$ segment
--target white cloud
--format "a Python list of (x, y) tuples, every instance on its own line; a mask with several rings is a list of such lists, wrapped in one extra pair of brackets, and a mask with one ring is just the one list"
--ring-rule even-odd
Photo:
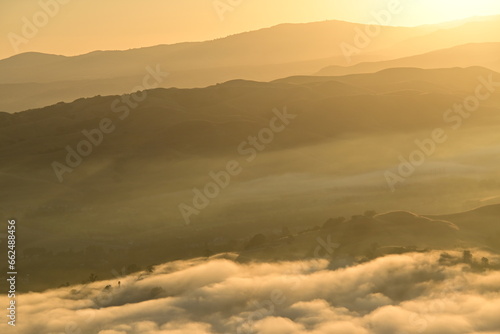
[[(370, 262), (343, 269), (329, 270), (327, 260), (312, 260), (292, 262), (240, 264), (225, 258), (199, 259), (169, 263), (156, 268), (154, 273), (140, 276), (134, 275), (120, 279), (122, 283), (118, 288), (117, 280), (100, 282), (38, 293), (22, 294), (18, 299), (18, 320), (15, 333), (31, 334), (50, 333), (84, 334), (88, 333), (109, 334), (253, 333), (264, 334), (326, 334), (331, 333), (374, 334), (420, 333), (441, 334), (498, 332), (500, 325), (500, 273), (492, 271), (477, 273), (464, 271), (461, 265), (446, 267), (438, 264), (439, 252), (387, 256)], [(9, 330), (5, 322), (0, 324), (0, 333)], [(107, 284), (112, 285), (111, 291), (102, 290)], [(0, 301), (5, 306), (8, 300), (3, 296)], [(489, 255), (491, 263), (498, 260)]]

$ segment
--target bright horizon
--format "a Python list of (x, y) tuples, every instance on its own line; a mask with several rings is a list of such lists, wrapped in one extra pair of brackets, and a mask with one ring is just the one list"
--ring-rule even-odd
[[(28, 0), (21, 3), (11, 0), (0, 3), (0, 11), (3, 15), (0, 25), (0, 33), (4, 36), (0, 41), (0, 59), (7, 58), (19, 53), (30, 52), (37, 52), (70, 56), (83, 54), (98, 50), (124, 50), (158, 45), (210, 40), (244, 32), (266, 28), (284, 23), (303, 23), (330, 20), (337, 20), (361, 23), (370, 23), (373, 19), (371, 12), (387, 9), (391, 2), (387, 0), (371, 0), (369, 5), (362, 7), (353, 5), (349, 0), (339, 0), (334, 2), (327, 0), (295, 0), (291, 7), (289, 1), (275, 0), (272, 4), (264, 0), (185, 0), (181, 1), (147, 0), (140, 2), (132, 0), (110, 0), (104, 3), (93, 0), (82, 2), (72, 0)], [(500, 2), (493, 0), (462, 1), (442, 0), (437, 4), (431, 0), (422, 0), (417, 3), (409, 0), (400, 0), (402, 11), (388, 24), (395, 26), (415, 26), (447, 22), (478, 16), (487, 16), (500, 14)], [(33, 24), (33, 17), (37, 17), (41, 23), (36, 32), (27, 38), (21, 33), (27, 21)], [(52, 4), (56, 1), (61, 2), (45, 23), (40, 3)], [(12, 40), (13, 36), (20, 36), (24, 40), (13, 47)], [(219, 4), (219, 13), (215, 8), (215, 4)]]

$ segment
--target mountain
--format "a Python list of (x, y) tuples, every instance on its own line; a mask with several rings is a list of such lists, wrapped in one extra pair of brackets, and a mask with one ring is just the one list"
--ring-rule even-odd
[[(159, 68), (170, 74), (159, 86), (184, 88), (203, 87), (235, 79), (267, 81), (289, 76), (314, 73), (329, 65), (344, 66), (351, 63), (380, 61), (390, 59), (396, 56), (409, 56), (442, 48), (444, 46), (436, 41), (444, 35), (460, 34), (460, 42), (449, 46), (480, 41), (482, 37), (476, 34), (494, 28), (500, 18), (492, 17), (478, 21), (416, 27), (399, 27), (383, 26), (375, 38), (366, 37), (361, 48), (355, 41), (373, 27), (341, 21), (329, 21), (300, 24), (284, 24), (269, 28), (248, 32), (210, 41), (173, 44), (121, 51), (97, 51), (82, 55), (69, 57), (33, 53), (21, 54), (0, 61), (0, 110), (12, 112), (50, 105), (61, 101), (70, 102), (78, 98), (104, 95), (130, 93), (139, 88), (148, 72), (146, 68)], [(346, 44), (356, 48), (360, 51), (346, 57), (345, 50)], [(500, 42), (498, 38), (488, 42)]]
[[(344, 56), (339, 46), (342, 42), (354, 39), (355, 29), (366, 29), (365, 25), (339, 21), (325, 21), (321, 22), (300, 24), (283, 24), (269, 28), (234, 35), (211, 41), (173, 44), (121, 51), (97, 51), (82, 55), (70, 57), (54, 56), (35, 53), (22, 54), (0, 61), (0, 83), (50, 82), (57, 81), (104, 79), (142, 75), (146, 66), (160, 64), (165, 71), (173, 72), (180, 71), (194, 71), (206, 69), (247, 67), (286, 64), (312, 61), (335, 57), (339, 63), (345, 62)], [(366, 51), (382, 49), (400, 41), (432, 31), (431, 27), (417, 28), (384, 27), (385, 37), (373, 41)]]
[(390, 49), (393, 55), (397, 57), (419, 54), (433, 50), (437, 50), (470, 43), (477, 43), (500, 42), (499, 38), (491, 34), (492, 31), (498, 31), (500, 28), (500, 16), (493, 16), (486, 20), (469, 22), (455, 27), (436, 30), (422, 36), (417, 36), (396, 44)]
[(357, 87), (362, 87), (371, 92), (390, 92), (392, 88), (397, 91), (402, 91), (410, 89), (421, 89), (422, 92), (447, 91), (451, 89), (456, 91), (469, 92), (471, 87), (478, 82), (478, 77), (482, 76), (487, 77), (491, 74), (496, 76), (497, 73), (482, 67), (470, 67), (466, 68), (444, 68), (432, 69), (410, 68), (393, 68), (385, 69), (375, 73), (366, 73), (336, 76), (297, 76), (276, 80), (277, 83), (302, 84), (324, 83), (333, 81)]
[(316, 75), (333, 76), (361, 73), (371, 73), (380, 71), (385, 69), (401, 67), (416, 67), (426, 69), (450, 67), (458, 67), (481, 66), (488, 68), (495, 71), (500, 71), (500, 43), (474, 43), (472, 44), (461, 45), (452, 48), (435, 51), (419, 55), (386, 61), (374, 62), (364, 62), (349, 67), (337, 66), (328, 66), (319, 71)]

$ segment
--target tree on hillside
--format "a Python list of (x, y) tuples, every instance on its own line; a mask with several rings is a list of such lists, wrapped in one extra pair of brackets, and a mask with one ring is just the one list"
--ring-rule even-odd
[(323, 224), (322, 229), (329, 229), (334, 228), (346, 221), (346, 219), (347, 218), (339, 216), (341, 217), (331, 218), (329, 219)]
[(258, 247), (266, 243), (267, 242), (267, 238), (262, 234), (257, 234), (249, 241), (245, 248), (246, 249), (250, 249)]
[(378, 213), (374, 210), (367, 210), (366, 212), (365, 210), (364, 216), (367, 217), (372, 218)]
[(463, 253), (463, 262), (468, 264), (472, 264), (473, 257), (471, 251), (467, 250), (464, 250)]

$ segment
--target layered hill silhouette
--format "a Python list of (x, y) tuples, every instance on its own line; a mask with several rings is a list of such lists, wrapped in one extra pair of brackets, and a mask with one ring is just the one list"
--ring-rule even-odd
[[(118, 103), (122, 97), (114, 96), (100, 96), (13, 114), (1, 113), (2, 140), (0, 144), (5, 153), (14, 154), (26, 150), (32, 153), (43, 153), (36, 143), (44, 146), (45, 153), (34, 158), (53, 157), (68, 144), (78, 139), (81, 130), (97, 124), (100, 118), (107, 117), (117, 120), (125, 115), (131, 118), (121, 123), (116, 132), (102, 145), (101, 150), (115, 149), (115, 145), (122, 145), (120, 151), (137, 149), (141, 146), (148, 146), (147, 152), (177, 154), (209, 154), (230, 149), (238, 142), (242, 131), (250, 133), (266, 126), (273, 109), (286, 106), (301, 113), (302, 121), (292, 125), (293, 130), (283, 134), (283, 143), (294, 146), (323, 140), (351, 132), (413, 131), (442, 122), (442, 114), (450, 105), (474, 91), (480, 77), (496, 76), (500, 74), (480, 67), (425, 70), (414, 68), (389, 69), (376, 73), (334, 77), (316, 76), (302, 76), (285, 78), (268, 83), (239, 80), (231, 81), (201, 89), (154, 89), (146, 92), (147, 98), (144, 103), (136, 103), (136, 108), (130, 107), (126, 113), (115, 106), (126, 106), (125, 102)], [(38, 141), (43, 137), (53, 138), (49, 141)], [(368, 117), (365, 110), (370, 110)]]
[[(302, 24), (285, 24), (265, 29), (235, 35), (212, 41), (158, 46), (124, 51), (98, 51), (78, 56), (69, 57), (36, 53), (25, 53), (0, 61), (0, 110), (12, 112), (49, 105), (60, 101), (69, 102), (81, 97), (129, 93), (142, 83), (148, 66), (155, 68), (158, 64), (169, 76), (160, 86), (182, 88), (203, 87), (235, 79), (267, 81), (289, 76), (315, 73), (328, 66), (345, 66), (362, 62), (382, 61), (399, 57), (406, 57), (466, 43), (489, 42), (500, 42), (500, 38), (492, 40), (490, 32), (496, 29), (500, 21), (498, 17), (493, 17), (442, 25), (431, 25), (413, 28), (382, 26), (376, 37), (365, 36), (363, 46), (356, 43), (358, 34), (365, 34), (369, 26), (339, 21), (330, 21)], [(340, 46), (348, 44), (359, 51), (347, 57)], [(431, 67), (448, 67), (448, 62), (430, 59)], [(479, 65), (489, 67), (489, 63), (461, 63), (457, 61), (449, 66), (465, 66)], [(422, 66), (408, 63), (394, 66)]]
[(458, 67), (481, 66), (488, 68), (495, 71), (500, 71), (500, 43), (475, 43), (471, 44), (462, 45), (451, 48), (435, 51), (424, 54), (392, 60), (376, 62), (363, 62), (350, 67), (340, 66), (331, 66), (324, 68), (317, 73), (317, 75), (333, 76), (360, 73), (371, 73), (391, 68), (404, 67), (416, 67), (426, 69), (447, 67)]

